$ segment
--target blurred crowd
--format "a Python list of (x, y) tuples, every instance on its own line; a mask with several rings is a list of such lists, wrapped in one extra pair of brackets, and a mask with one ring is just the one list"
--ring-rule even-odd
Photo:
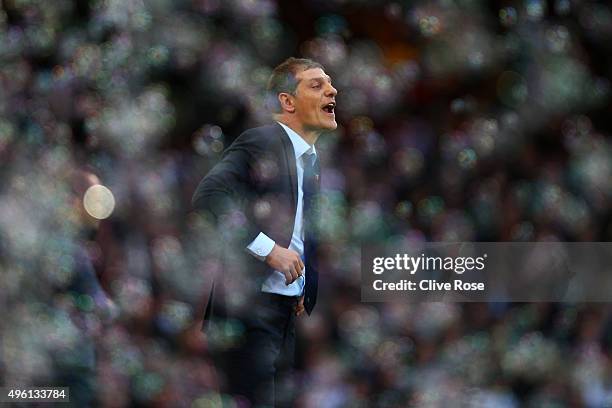
[(270, 121), (264, 88), (272, 68), (288, 56), (305, 56), (323, 63), (337, 90), (339, 129), (320, 138), (324, 202), (322, 287), (317, 310), (299, 321), (298, 380), (311, 391), (297, 396), (303, 407), (601, 407), (612, 406), (612, 315), (608, 304), (408, 304), (360, 302), (360, 245), (373, 242), (474, 241), (609, 241), (612, 237), (612, 147), (611, 143), (612, 5), (603, 1), (572, 0), (302, 1), (242, 0), (3, 0), (0, 9), (0, 305), (5, 314), (0, 323), (0, 377), (5, 385), (68, 385), (74, 406), (131, 406), (186, 407), (233, 406), (229, 397), (217, 393), (218, 380), (200, 328), (209, 273), (219, 265), (214, 255), (217, 242), (201, 239), (206, 223), (190, 210), (194, 187), (242, 130)]

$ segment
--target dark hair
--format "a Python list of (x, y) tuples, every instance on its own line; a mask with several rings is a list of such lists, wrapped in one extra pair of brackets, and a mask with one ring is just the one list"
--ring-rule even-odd
[(280, 104), (277, 99), (278, 93), (287, 93), (294, 94), (297, 88), (298, 83), (296, 76), (299, 72), (315, 68), (325, 69), (321, 64), (310, 59), (290, 57), (274, 68), (267, 84), (268, 102), (268, 106), (278, 112), (280, 111)]

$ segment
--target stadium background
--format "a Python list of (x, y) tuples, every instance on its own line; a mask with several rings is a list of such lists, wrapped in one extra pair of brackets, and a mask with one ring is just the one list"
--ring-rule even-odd
[[(212, 246), (198, 239), (199, 220), (188, 211), (195, 185), (243, 129), (268, 121), (262, 90), (272, 67), (290, 55), (310, 57), (324, 64), (338, 91), (338, 131), (320, 138), (325, 198), (325, 283), (316, 312), (299, 323), (299, 376), (312, 392), (298, 396), (304, 406), (475, 406), (515, 407), (612, 406), (611, 364), (612, 322), (607, 304), (366, 304), (359, 301), (359, 244), (387, 240), (426, 241), (608, 241), (612, 236), (610, 205), (612, 186), (610, 99), (612, 8), (605, 1), (493, 1), (465, 0), (409, 1), (129, 0), (80, 1), (2, 0), (0, 18), (0, 305), (6, 312), (0, 323), (0, 373), (3, 384), (26, 385), (70, 384), (75, 405), (202, 407), (232, 401), (214, 393), (216, 378), (199, 327), (206, 274), (197, 272), (216, 265), (199, 263)], [(111, 215), (97, 223), (81, 212), (85, 180), (91, 181), (91, 172), (111, 191), (115, 205)], [(102, 211), (113, 203), (107, 192), (98, 190), (92, 211)]]

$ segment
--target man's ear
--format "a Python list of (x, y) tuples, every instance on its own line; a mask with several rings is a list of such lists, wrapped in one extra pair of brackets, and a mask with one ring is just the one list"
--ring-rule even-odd
[(278, 99), (280, 104), (283, 111), (286, 111), (292, 113), (295, 111), (295, 107), (294, 100), (292, 95), (288, 93), (279, 93), (278, 95)]

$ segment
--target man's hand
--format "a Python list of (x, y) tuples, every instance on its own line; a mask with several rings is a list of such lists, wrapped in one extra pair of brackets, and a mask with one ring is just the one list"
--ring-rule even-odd
[(301, 296), (298, 301), (298, 302), (294, 308), (294, 311), (296, 316), (300, 316), (305, 311), (304, 302), (304, 296)]
[(298, 253), (293, 250), (281, 247), (275, 244), (272, 250), (265, 260), (270, 267), (283, 273), (286, 279), (286, 286), (292, 283), (301, 276), (304, 269), (304, 265)]

